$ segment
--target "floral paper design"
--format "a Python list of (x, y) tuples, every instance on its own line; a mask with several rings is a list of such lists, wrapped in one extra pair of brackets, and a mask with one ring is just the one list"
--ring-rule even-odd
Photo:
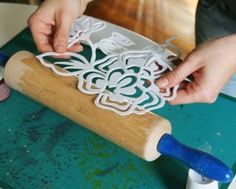
[[(61, 76), (74, 76), (78, 78), (78, 89), (82, 92), (88, 94), (97, 94), (95, 101), (96, 106), (105, 109), (115, 112), (121, 115), (128, 115), (132, 113), (139, 114), (143, 114), (146, 112), (163, 107), (166, 101), (171, 100), (175, 97), (178, 86), (164, 91), (156, 86), (155, 81), (165, 72), (171, 70), (171, 63), (164, 52), (167, 46), (174, 47), (169, 41), (163, 45), (158, 45), (154, 47), (147, 47), (135, 50), (128, 49), (136, 43), (121, 33), (116, 32), (112, 32), (111, 36), (102, 39), (94, 44), (90, 37), (95, 33), (103, 30), (106, 26), (106, 22), (101, 21), (96, 23), (92, 17), (83, 16), (76, 21), (71, 30), (68, 42), (68, 47), (80, 41), (84, 41), (91, 47), (91, 55), (88, 61), (83, 55), (77, 53), (71, 52), (64, 53), (64, 55), (70, 55), (70, 60), (57, 60), (53, 62), (47, 62), (45, 57), (62, 55), (54, 52), (45, 53), (37, 56), (40, 62), (45, 66), (52, 69), (52, 71)], [(102, 51), (105, 55), (104, 57), (99, 59), (96, 54), (98, 50)], [(63, 69), (59, 68), (57, 67), (62, 65)]]

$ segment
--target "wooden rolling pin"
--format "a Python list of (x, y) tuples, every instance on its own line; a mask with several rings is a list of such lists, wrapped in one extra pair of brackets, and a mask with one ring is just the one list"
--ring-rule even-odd
[(94, 95), (89, 95), (81, 93), (77, 88), (77, 77), (63, 77), (56, 75), (49, 69), (41, 65), (32, 53), (24, 51), (20, 51), (10, 58), (5, 67), (4, 76), (5, 82), (12, 88), (39, 102), (92, 131), (144, 159), (148, 161), (154, 160), (162, 154), (171, 156), (180, 160), (200, 174), (209, 178), (223, 182), (227, 182), (231, 180), (233, 175), (230, 169), (224, 164), (210, 155), (188, 147), (179, 143), (170, 135), (171, 131), (171, 127), (169, 121), (164, 118), (152, 113), (147, 113), (141, 116), (134, 114), (126, 116), (121, 116), (113, 112), (99, 108), (94, 105)]

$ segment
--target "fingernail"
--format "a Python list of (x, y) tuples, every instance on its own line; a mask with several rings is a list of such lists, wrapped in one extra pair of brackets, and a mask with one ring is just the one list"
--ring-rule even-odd
[(79, 46), (80, 50), (81, 51), (85, 50), (84, 49), (82, 45)]
[(64, 53), (66, 51), (65, 46), (66, 45), (61, 44), (57, 44), (55, 47), (55, 51), (59, 53)]
[(169, 82), (168, 83), (168, 79), (164, 78), (160, 78), (159, 81), (158, 79), (156, 83), (158, 87), (163, 87), (167, 86)]
[(76, 52), (80, 52), (84, 50), (83, 48), (84, 47), (80, 45), (76, 47), (75, 50)]

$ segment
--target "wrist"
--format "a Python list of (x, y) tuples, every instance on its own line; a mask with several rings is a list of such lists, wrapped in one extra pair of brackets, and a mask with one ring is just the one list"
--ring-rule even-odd
[(236, 33), (234, 34), (229, 35), (225, 37), (224, 37), (226, 41), (224, 42), (230, 47), (225, 50), (229, 50), (229, 54), (228, 53), (226, 54), (227, 57), (227, 54), (229, 55), (231, 54), (233, 59), (232, 62), (232, 68), (235, 74), (236, 72)]
[[(235, 34), (232, 34), (232, 36), (234, 41), (234, 44), (235, 44), (235, 48), (233, 49), (234, 50), (234, 52), (236, 52), (236, 33)], [(234, 71), (236, 73), (236, 58), (235, 58), (235, 62), (234, 62)], [(235, 53), (236, 54), (236, 53)], [(235, 56), (236, 56), (236, 55)]]

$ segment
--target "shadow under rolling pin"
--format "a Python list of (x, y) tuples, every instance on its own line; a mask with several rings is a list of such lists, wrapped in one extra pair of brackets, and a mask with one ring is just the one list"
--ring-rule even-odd
[[(149, 161), (156, 159), (154, 158), (144, 158), (145, 155), (141, 154), (143, 151), (139, 149), (141, 145), (144, 145), (146, 138), (150, 136), (149, 133), (154, 133), (154, 137), (151, 137), (154, 145), (154, 151), (164, 155), (170, 156), (181, 161), (187, 166), (203, 176), (220, 182), (228, 182), (232, 180), (233, 176), (233, 172), (225, 164), (214, 157), (206, 153), (186, 146), (178, 142), (172, 135), (168, 134), (170, 126), (167, 120), (156, 115), (151, 114), (138, 117), (138, 116), (129, 117), (129, 122), (123, 117), (121, 117), (109, 111), (104, 112), (99, 108), (94, 108), (94, 104), (90, 103), (92, 97), (81, 93), (76, 89), (71, 88), (71, 86), (76, 86), (76, 80), (71, 79), (64, 82), (63, 77), (55, 77), (51, 72), (40, 65), (34, 55), (26, 51), (22, 51), (15, 54), (8, 62), (5, 70), (6, 82), (9, 86), (22, 93), (30, 97), (74, 121), (81, 124), (87, 128), (124, 148)], [(64, 106), (56, 101), (54, 100), (63, 101)], [(71, 104), (71, 99), (78, 103)], [(93, 123), (88, 119), (94, 119)], [(138, 144), (134, 148), (135, 142)], [(70, 106), (70, 109), (64, 108)], [(157, 123), (156, 127), (152, 125)], [(81, 107), (83, 107), (82, 111), (80, 112)], [(48, 85), (44, 85), (46, 81)], [(108, 119), (112, 116), (112, 120)], [(91, 118), (91, 112), (93, 116)], [(119, 137), (117, 133), (120, 133)]]

